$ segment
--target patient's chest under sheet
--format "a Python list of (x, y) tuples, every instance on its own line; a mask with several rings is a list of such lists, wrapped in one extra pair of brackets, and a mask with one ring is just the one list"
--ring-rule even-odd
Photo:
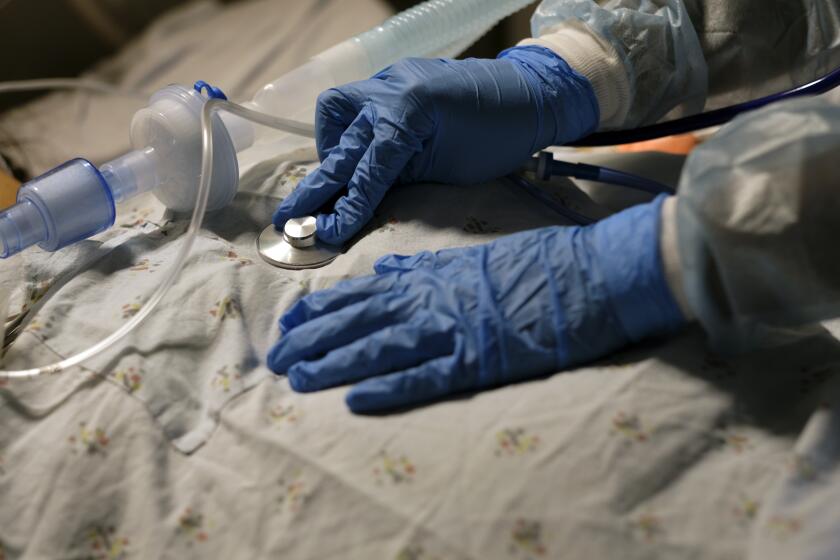
[[(794, 442), (822, 398), (821, 387), (840, 357), (836, 342), (826, 335), (799, 348), (740, 362), (725, 362), (707, 352), (700, 334), (692, 330), (674, 340), (631, 349), (586, 368), (385, 417), (352, 417), (343, 403), (344, 388), (299, 396), (264, 367), (264, 356), (278, 335), (276, 319), (296, 298), (346, 277), (369, 273), (379, 255), (480, 243), (513, 231), (559, 223), (556, 216), (503, 181), (467, 188), (432, 185), (395, 187), (365, 235), (327, 268), (289, 272), (267, 266), (255, 253), (255, 238), (277, 205), (311, 166), (283, 164), (251, 169), (233, 206), (209, 218), (181, 279), (152, 317), (116, 349), (84, 368), (57, 377), (5, 386), (0, 407), (0, 542), (10, 556), (25, 551), (28, 557), (82, 556), (107, 550), (130, 557), (252, 557), (272, 553), (291, 558), (607, 558), (695, 557), (740, 559), (748, 553), (749, 538), (782, 546), (804, 533), (799, 517), (764, 514), (760, 508), (780, 477), (787, 476), (796, 458)], [(31, 257), (25, 273), (41, 307), (9, 354), (8, 368), (70, 354), (126, 322), (154, 288), (178, 246), (184, 223), (147, 201), (121, 217), (120, 228), (69, 253)], [(562, 189), (555, 192), (580, 210), (599, 211)]]

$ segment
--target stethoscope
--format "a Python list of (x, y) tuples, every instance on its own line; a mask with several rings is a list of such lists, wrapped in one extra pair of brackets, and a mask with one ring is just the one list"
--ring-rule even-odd
[[(823, 94), (840, 86), (840, 67), (828, 74), (807, 84), (782, 92), (715, 110), (634, 129), (610, 131), (595, 133), (566, 146), (573, 147), (588, 147), (611, 146), (646, 141), (673, 135), (683, 134), (725, 124), (740, 115), (783, 101), (796, 98)], [(542, 152), (537, 156), (527, 160), (520, 171), (532, 173), (540, 180), (546, 181), (553, 177), (567, 177), (604, 183), (638, 190), (653, 194), (674, 194), (676, 189), (648, 178), (601, 166), (567, 162), (555, 160), (550, 152)], [(560, 203), (518, 173), (507, 176), (509, 180), (572, 222), (583, 225), (592, 223), (594, 220), (575, 211)]]

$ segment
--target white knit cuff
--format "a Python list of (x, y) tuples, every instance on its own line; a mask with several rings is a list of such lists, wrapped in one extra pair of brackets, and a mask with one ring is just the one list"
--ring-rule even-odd
[(630, 80), (618, 54), (614, 47), (579, 20), (568, 20), (551, 28), (548, 33), (536, 38), (520, 41), (519, 46), (535, 45), (550, 49), (561, 57), (574, 69), (590, 81), (599, 104), (600, 112), (599, 129), (620, 127), (624, 122), (630, 109), (631, 101)]

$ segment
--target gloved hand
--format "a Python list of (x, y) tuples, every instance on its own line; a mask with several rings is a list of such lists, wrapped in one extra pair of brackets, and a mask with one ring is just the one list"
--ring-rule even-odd
[(404, 59), (369, 79), (327, 90), (318, 97), (315, 124), (321, 166), (301, 182), (293, 193), (278, 206), (272, 221), (280, 228), (289, 218), (312, 215), (346, 189), (331, 213), (317, 216), (318, 238), (329, 244), (342, 244), (367, 224), (384, 195), (393, 183), (426, 181), (466, 184), (489, 180), (516, 170), (528, 156), (547, 146), (569, 142), (593, 131), (599, 123), (598, 103), (590, 82), (571, 68), (560, 57), (544, 47), (531, 46), (508, 49), (495, 60)]
[(347, 395), (346, 401), (353, 412), (372, 412), (421, 403), (463, 391), (487, 388), (556, 371), (595, 359), (632, 342), (678, 329), (685, 321), (666, 283), (659, 251), (660, 209), (664, 196), (649, 204), (632, 208), (588, 227), (551, 227), (508, 236), (485, 245), (406, 257), (390, 255), (376, 261), (376, 275), (340, 282), (332, 288), (310, 294), (295, 304), (280, 320), (282, 336), (267, 357), (271, 370), (287, 374), (293, 390), (307, 392), (361, 380)]

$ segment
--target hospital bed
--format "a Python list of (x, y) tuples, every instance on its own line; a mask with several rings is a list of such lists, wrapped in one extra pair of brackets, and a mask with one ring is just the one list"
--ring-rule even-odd
[[(302, 396), (265, 367), (264, 356), (279, 334), (276, 319), (296, 298), (345, 278), (367, 274), (378, 256), (481, 243), (515, 231), (569, 222), (504, 179), (477, 186), (413, 185), (394, 188), (361, 238), (327, 268), (291, 272), (267, 266), (256, 254), (256, 235), (269, 221), (274, 208), (315, 165), (313, 149), (248, 161), (233, 205), (209, 216), (185, 271), (156, 313), (114, 350), (61, 375), (0, 385), (0, 558), (383, 558), (416, 559), (482, 558), (792, 558), (835, 542), (831, 529), (840, 515), (829, 508), (836, 450), (830, 443), (840, 346), (828, 329), (792, 348), (728, 360), (710, 353), (699, 329), (624, 351), (587, 367), (399, 413), (370, 417), (350, 415), (343, 401), (344, 387)], [(373, 0), (291, 1), (255, 0), (225, 7), (206, 1), (173, 10), (93, 74), (140, 92), (205, 78), (238, 99), (341, 39), (368, 28), (388, 15), (387, 7)], [(20, 332), (5, 357), (4, 368), (39, 366), (72, 353), (113, 331), (136, 312), (176, 250), (186, 221), (147, 196), (120, 210), (115, 229), (57, 253), (32, 252), (14, 263), (25, 288), (16, 297)], [(128, 150), (127, 126), (137, 100), (62, 91), (5, 114), (0, 125), (21, 140), (7, 155), (34, 175), (81, 153), (102, 162)], [(542, 186), (550, 197), (596, 219), (649, 196), (558, 180)], [(608, 151), (576, 154), (580, 159), (648, 173), (675, 185), (683, 158), (659, 154), (618, 155)], [(245, 29), (233, 42), (218, 30)]]

